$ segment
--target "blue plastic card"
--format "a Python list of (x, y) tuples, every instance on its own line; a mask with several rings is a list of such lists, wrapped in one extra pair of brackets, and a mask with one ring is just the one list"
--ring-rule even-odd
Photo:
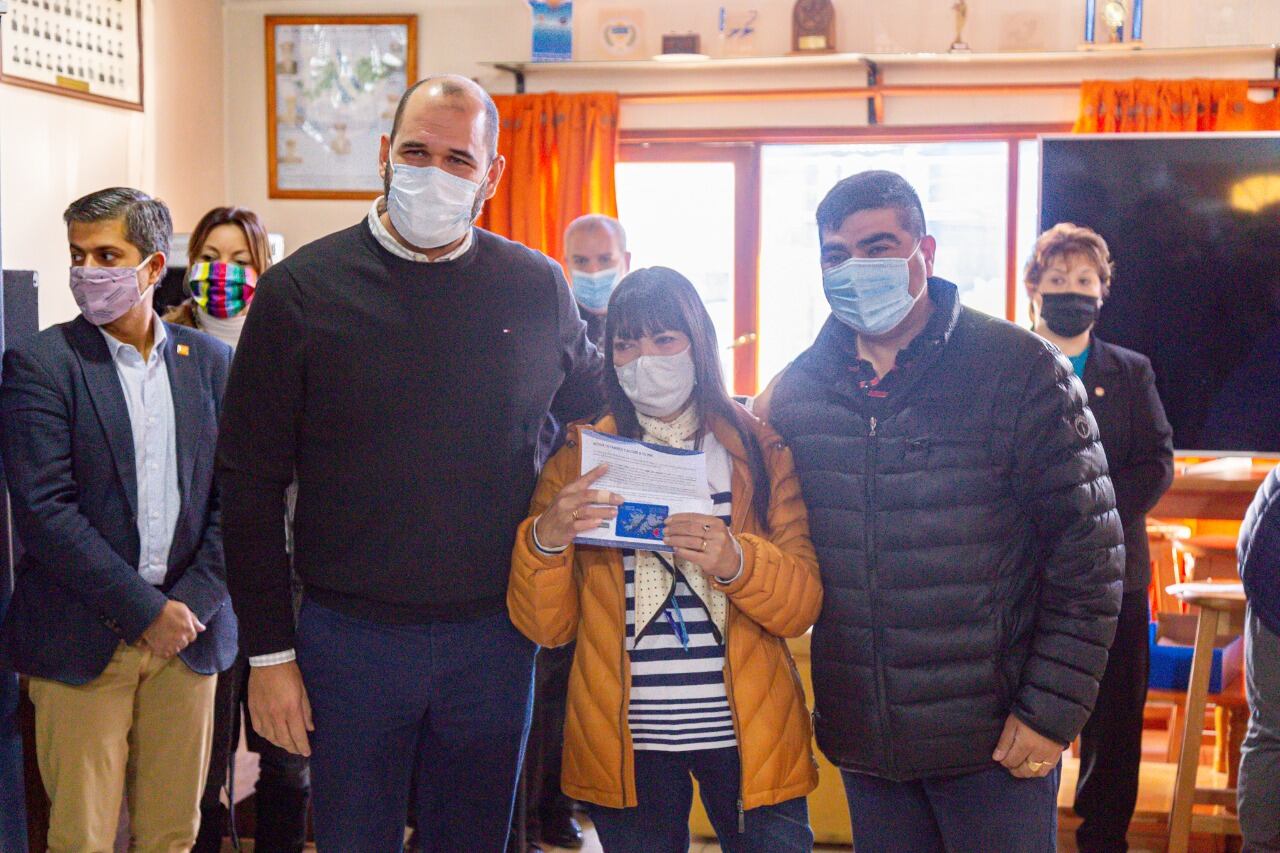
[(669, 507), (660, 505), (627, 502), (619, 505), (615, 531), (617, 536), (635, 539), (650, 539), (661, 542), (665, 531), (665, 521), (669, 513)]

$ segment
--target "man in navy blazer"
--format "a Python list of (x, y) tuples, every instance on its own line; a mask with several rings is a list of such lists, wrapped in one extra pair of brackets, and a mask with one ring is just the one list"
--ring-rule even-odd
[(65, 212), (72, 264), (70, 285), (83, 316), (48, 329), (5, 355), (0, 398), (0, 441), (18, 536), (24, 548), (1, 637), (10, 665), (27, 676), (36, 712), (37, 763), (52, 803), (48, 850), (111, 850), (122, 796), (127, 789), (134, 843), (139, 851), (189, 851), (196, 837), (200, 791), (209, 757), (216, 673), (233, 663), (237, 646), (236, 623), (226, 586), (218, 499), (213, 470), (218, 418), (232, 350), (209, 336), (159, 321), (150, 297), (163, 272), (173, 226), (166, 205), (136, 190), (115, 187), (78, 199)]

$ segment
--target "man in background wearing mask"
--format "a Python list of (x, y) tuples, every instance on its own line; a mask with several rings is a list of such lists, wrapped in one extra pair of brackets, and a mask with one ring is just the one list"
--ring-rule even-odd
[(571, 273), (571, 283), (579, 311), (588, 327), (588, 335), (598, 348), (602, 346), (606, 314), (610, 298), (618, 283), (630, 270), (631, 255), (626, 246), (626, 234), (618, 219), (598, 214), (588, 214), (575, 219), (567, 228), (564, 237), (565, 262)]
[(83, 316), (50, 328), (5, 354), (0, 399), (0, 440), (19, 539), (25, 547), (3, 631), (4, 647), (17, 670), (27, 675), (35, 712), (37, 761), (51, 803), (49, 851), (111, 850), (123, 796), (127, 790), (132, 840), (139, 850), (189, 850), (196, 838), (199, 799), (210, 754), (215, 674), (234, 662), (237, 624), (226, 589), (218, 500), (213, 473), (217, 421), (232, 350), (213, 338), (160, 321), (152, 306), (152, 290), (163, 274), (173, 226), (166, 205), (134, 189), (113, 187), (74, 201), (64, 214), (70, 246), (72, 292)]
[[(380, 853), (401, 848), (411, 778), (416, 776), (418, 832), (438, 849), (503, 849), (531, 707), (534, 648), (511, 624), (504, 604), (515, 530), (525, 515), (535, 479), (534, 448), (549, 408), (564, 422), (598, 410), (601, 358), (589, 341), (558, 263), (471, 224), (501, 179), (505, 161), (497, 154), (498, 114), (491, 97), (467, 78), (440, 75), (415, 84), (400, 101), (390, 136), (382, 138), (380, 166), (386, 191), (363, 221), (302, 248), (264, 274), (236, 352), (219, 450), (219, 476), (226, 498), (229, 583), (243, 625), (242, 648), (250, 658), (249, 705), (256, 731), (286, 749), (311, 756), (315, 833), (320, 850)], [(304, 601), (295, 631), (289, 561), (278, 511), (297, 472), (293, 565), (304, 585)]]
[(1122, 533), (1097, 429), (1068, 362), (1034, 334), (960, 306), (956, 285), (932, 276), (935, 249), (917, 194), (898, 174), (866, 171), (838, 182), (817, 209), (824, 288), (833, 313), (816, 340), (782, 375), (763, 414), (790, 444), (802, 482), (825, 589), (824, 609), (814, 630), (812, 651), (817, 743), (843, 774), (858, 851), (1014, 850), (1045, 853), (1056, 850), (1058, 759), (1089, 717), (1116, 624), (1124, 565)]

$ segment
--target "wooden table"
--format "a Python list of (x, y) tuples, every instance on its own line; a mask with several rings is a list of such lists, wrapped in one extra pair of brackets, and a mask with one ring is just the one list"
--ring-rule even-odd
[(1169, 818), (1169, 853), (1187, 853), (1192, 828), (1238, 833), (1238, 822), (1231, 817), (1202, 821), (1193, 812), (1194, 803), (1203, 802), (1235, 809), (1235, 788), (1198, 788), (1196, 784), (1200, 752), (1201, 725), (1204, 717), (1215, 639), (1221, 634), (1239, 634), (1244, 626), (1245, 598), (1242, 585), (1238, 583), (1217, 584), (1191, 583), (1171, 585), (1167, 590), (1187, 605), (1200, 608), (1186, 700), (1186, 711), (1174, 793)]
[(1246, 469), (1205, 474), (1191, 473), (1176, 473), (1172, 486), (1149, 513), (1150, 517), (1163, 519), (1182, 518), (1241, 520), (1263, 480), (1275, 464), (1274, 460), (1258, 460)]

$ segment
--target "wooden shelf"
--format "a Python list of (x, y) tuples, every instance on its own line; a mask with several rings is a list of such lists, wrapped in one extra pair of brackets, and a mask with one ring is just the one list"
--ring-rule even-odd
[(981, 64), (1002, 65), (1076, 64), (1132, 60), (1209, 59), (1246, 59), (1252, 57), (1274, 60), (1280, 47), (1277, 43), (1240, 46), (1188, 47), (1183, 48), (1095, 45), (1067, 51), (1014, 51), (991, 53), (925, 53), (867, 54), (867, 60), (884, 67), (915, 65)]
[(553, 62), (511, 61), (483, 61), (481, 65), (511, 72), (525, 74), (593, 72), (619, 73), (665, 71), (680, 73), (704, 73), (710, 71), (737, 71), (868, 66), (873, 65), (882, 67), (963, 64), (1021, 65), (1087, 63), (1132, 60), (1275, 58), (1280, 45), (1274, 44), (1172, 48), (1156, 48), (1096, 45), (1068, 51), (1017, 51), (986, 53), (969, 52), (943, 53), (843, 53), (754, 57), (710, 58), (695, 60), (602, 60)]
[[(1165, 48), (1090, 46), (1068, 51), (1019, 51), (995, 53), (844, 53), (667, 61), (657, 59), (565, 62), (489, 61), (480, 64), (514, 75), (516, 93), (525, 93), (527, 76), (589, 75), (592, 87), (618, 88), (623, 102), (632, 106), (743, 101), (747, 102), (867, 99), (868, 125), (883, 124), (886, 98), (1069, 95), (1078, 92), (1081, 80), (1118, 72), (1098, 68), (1118, 68), (1128, 77), (1134, 62), (1198, 61), (1211, 69), (1214, 62), (1259, 62), (1276, 70), (1249, 83), (1254, 89), (1280, 90), (1280, 45), (1272, 43), (1244, 46)], [(904, 85), (886, 84), (885, 75), (889, 69), (931, 69), (941, 70), (940, 79), (920, 79), (922, 74), (906, 74), (913, 81)], [(959, 67), (978, 68), (998, 68), (979, 81), (953, 82), (948, 72)], [(735, 80), (727, 85), (716, 72), (746, 72), (765, 83), (761, 86)], [(849, 70), (861, 77), (842, 81), (838, 75), (803, 74), (823, 70)], [(672, 81), (672, 85), (651, 91), (638, 90), (647, 80), (651, 86), (656, 75)], [(1015, 68), (1027, 68), (1024, 79), (1017, 79)], [(782, 70), (801, 73), (783, 80)]]
[(484, 61), (481, 65), (512, 72), (530, 73), (555, 73), (604, 72), (615, 73), (669, 71), (681, 73), (690, 72), (771, 70), (782, 68), (866, 67), (866, 55), (857, 53), (825, 54), (764, 57), (745, 57), (666, 60), (655, 59), (635, 60), (600, 60), (553, 62), (509, 61)]

